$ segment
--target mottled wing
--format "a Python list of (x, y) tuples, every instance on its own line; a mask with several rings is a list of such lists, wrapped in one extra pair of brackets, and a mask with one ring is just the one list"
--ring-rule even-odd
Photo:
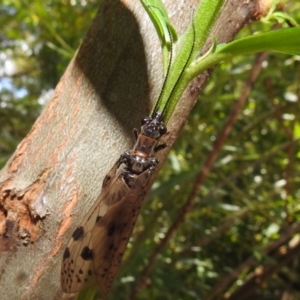
[(89, 249), (93, 249), (93, 244), (95, 241), (92, 237), (92, 231), (97, 221), (103, 217), (115, 203), (119, 201), (128, 193), (129, 189), (126, 183), (124, 182), (118, 169), (119, 165), (119, 160), (104, 178), (101, 192), (95, 203), (86, 215), (79, 226), (75, 230), (64, 252), (61, 273), (61, 284), (62, 288), (65, 292), (72, 293), (82, 290), (95, 284), (95, 277), (91, 265), (93, 258)]
[(127, 194), (106, 213), (103, 218), (99, 219), (92, 231), (92, 237), (93, 247), (92, 251), (93, 261), (93, 268), (98, 283), (104, 296), (108, 294), (118, 269), (124, 252), (127, 246), (128, 241), (131, 235), (137, 218), (146, 193), (145, 188), (153, 171), (148, 170), (138, 176), (135, 182)]

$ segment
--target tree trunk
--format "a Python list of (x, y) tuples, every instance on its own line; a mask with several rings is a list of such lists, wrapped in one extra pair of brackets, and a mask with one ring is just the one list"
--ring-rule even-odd
[[(0, 259), (1, 271), (0, 284), (2, 292), (2, 299), (61, 299), (63, 294), (60, 287), (60, 269), (63, 251), (72, 232), (92, 205), (100, 192), (103, 178), (124, 150), (132, 148), (133, 142), (132, 128), (139, 128), (140, 119), (148, 114), (159, 92), (163, 77), (160, 44), (153, 26), (139, 1), (103, 0), (98, 13), (77, 53), (58, 84), (52, 99), (47, 105), (27, 136), (21, 143), (12, 157), (0, 173), (0, 212), (1, 254)], [(228, 0), (214, 29), (214, 33), (219, 43), (230, 41), (245, 24), (259, 14), (257, 1)], [(168, 125), (169, 132), (163, 140), (170, 148), (178, 135), (208, 76), (209, 71), (194, 80), (186, 91)], [(182, 2), (169, 0), (165, 3), (174, 26), (180, 35), (190, 23), (197, 1)], [(161, 165), (165, 159), (168, 151), (164, 149), (158, 156)]]

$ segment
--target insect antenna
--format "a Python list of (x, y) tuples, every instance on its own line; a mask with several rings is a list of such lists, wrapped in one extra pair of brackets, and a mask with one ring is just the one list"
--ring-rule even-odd
[[(165, 114), (172, 97), (175, 91), (176, 87), (184, 72), (189, 62), (193, 52), (195, 44), (195, 26), (194, 22), (192, 22), (193, 36), (193, 41), (191, 49), (188, 57), (176, 81), (165, 104), (161, 114), (162, 118), (163, 118)], [(161, 91), (155, 106), (152, 116), (158, 111), (158, 107), (161, 101), (161, 99), (163, 95), (166, 84), (170, 71), (172, 61), (173, 51), (173, 42), (169, 27), (166, 24), (170, 37), (171, 44), (170, 49), (171, 47), (170, 53), (170, 57), (166, 75), (163, 83)]]
[(166, 115), (165, 114), (172, 97), (175, 91), (176, 87), (184, 72), (189, 62), (193, 52), (195, 44), (195, 26), (194, 22), (192, 22), (193, 36), (193, 41), (191, 49), (188, 57), (177, 79), (171, 91), (167, 101), (162, 111), (162, 116)]
[[(161, 101), (162, 96), (163, 96), (167, 80), (169, 75), (172, 62), (173, 54), (173, 39), (168, 25), (166, 23), (166, 25), (170, 39), (170, 49), (169, 62), (167, 68), (167, 70), (163, 83), (158, 99), (153, 110), (152, 117), (155, 115), (158, 110), (158, 107)], [(162, 115), (163, 117), (163, 114)]]

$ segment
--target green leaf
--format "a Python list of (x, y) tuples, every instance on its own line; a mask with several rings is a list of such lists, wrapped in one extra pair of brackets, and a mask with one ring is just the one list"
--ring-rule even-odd
[(181, 38), (181, 42), (176, 55), (174, 58), (164, 89), (161, 94), (157, 104), (154, 109), (162, 111), (165, 109), (165, 121), (167, 122), (172, 114), (184, 90), (190, 81), (189, 81), (185, 75), (185, 71), (204, 45), (211, 30), (220, 12), (224, 2), (223, 0), (202, 0), (196, 10), (194, 16), (193, 20), (186, 32)]
[[(282, 12), (274, 12), (269, 18), (266, 22), (268, 22), (273, 19), (275, 19), (278, 23), (282, 23), (288, 21), (294, 26), (299, 26), (299, 25), (296, 21), (296, 20), (286, 13)], [(265, 21), (264, 18), (262, 21)]]
[(267, 51), (272, 51), (290, 54), (296, 55), (300, 55), (300, 28), (285, 28), (264, 33), (260, 33), (240, 39), (234, 41), (218, 49), (217, 49), (216, 53), (225, 54), (236, 55)]
[(140, 0), (140, 1), (144, 7), (150, 18), (153, 24), (154, 25), (158, 35), (163, 46), (166, 45), (170, 51), (171, 47), (172, 41), (175, 42), (177, 41), (177, 34), (175, 29), (172, 25), (168, 16), (168, 14), (163, 4), (160, 0)]
[(76, 299), (79, 300), (91, 300), (96, 299), (96, 295), (97, 295), (99, 291), (99, 287), (98, 286), (94, 286), (94, 287), (89, 288), (85, 290), (79, 292)]
[(300, 28), (286, 28), (263, 33), (259, 33), (254, 35), (239, 39), (227, 44), (223, 44), (218, 46), (215, 52), (207, 56), (205, 54), (205, 58), (201, 57), (190, 66), (186, 73), (190, 81), (205, 70), (221, 62), (234, 56), (240, 55), (251, 54), (259, 52), (270, 51), (285, 53), (285, 54), (300, 55)]
[(160, 40), (163, 53), (163, 59), (164, 71), (165, 77), (167, 74), (168, 67), (171, 62), (172, 52), (171, 54), (172, 48), (172, 44), (177, 41), (177, 35), (176, 31), (171, 23), (167, 12), (161, 0), (140, 0), (145, 9), (149, 16), (155, 28)]

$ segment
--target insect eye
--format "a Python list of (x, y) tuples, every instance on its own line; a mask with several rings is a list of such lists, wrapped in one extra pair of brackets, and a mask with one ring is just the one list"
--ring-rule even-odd
[(161, 135), (164, 135), (167, 131), (167, 129), (165, 125), (161, 125), (159, 130)]
[(149, 120), (149, 117), (143, 117), (145, 118), (141, 119), (141, 125), (145, 125)]

